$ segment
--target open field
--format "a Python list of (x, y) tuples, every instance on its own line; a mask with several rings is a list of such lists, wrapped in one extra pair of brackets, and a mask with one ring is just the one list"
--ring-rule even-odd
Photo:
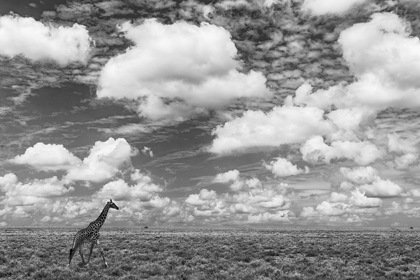
[[(76, 253), (70, 268), (66, 267), (73, 235), (78, 229), (52, 228), (2, 228), (0, 232), (0, 279), (7, 279), (420, 279), (420, 230), (373, 229), (183, 229), (102, 229), (100, 238), (109, 266), (105, 268), (97, 248), (94, 249), (90, 266), (81, 266), (81, 257)], [(88, 255), (88, 247), (83, 252)]]

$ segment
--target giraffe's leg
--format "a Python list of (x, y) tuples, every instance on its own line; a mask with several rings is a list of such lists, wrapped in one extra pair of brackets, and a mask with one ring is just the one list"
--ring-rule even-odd
[(90, 252), (88, 257), (87, 264), (89, 264), (92, 253), (95, 243), (96, 242), (92, 242), (90, 248)]
[(80, 245), (79, 248), (79, 253), (82, 259), (83, 264), (85, 264), (85, 262), (82, 249), (83, 245)]
[(102, 249), (98, 240), (96, 240), (96, 243), (99, 249), (104, 262), (105, 266), (108, 267), (107, 262), (106, 262), (104, 254)]

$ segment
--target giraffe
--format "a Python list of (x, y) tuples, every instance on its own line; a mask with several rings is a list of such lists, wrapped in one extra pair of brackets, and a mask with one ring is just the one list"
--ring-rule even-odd
[(113, 209), (120, 210), (111, 199), (105, 206), (98, 218), (94, 221), (90, 223), (88, 227), (82, 229), (77, 232), (74, 238), (72, 247), (69, 253), (69, 262), (68, 266), (70, 266), (71, 261), (75, 252), (76, 252), (77, 248), (82, 259), (83, 264), (85, 264), (84, 256), (82, 251), (84, 243), (90, 243), (90, 251), (86, 265), (88, 265), (91, 257), (92, 251), (96, 243), (98, 247), (105, 265), (107, 268), (108, 266), (103, 251), (98, 240), (100, 236), (99, 231), (104, 223), (110, 208), (115, 208)]

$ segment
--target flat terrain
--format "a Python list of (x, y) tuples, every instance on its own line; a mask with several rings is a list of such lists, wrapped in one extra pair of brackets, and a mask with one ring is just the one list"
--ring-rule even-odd
[[(72, 243), (73, 236), (77, 229), (61, 228), (1, 228), (0, 233), (0, 279), (242, 279), (420, 279), (420, 231), (405, 229), (224, 229), (163, 229), (102, 229), (100, 240), (110, 267), (104, 268), (98, 249), (94, 249), (90, 266), (82, 266), (80, 256), (76, 253), (71, 266), (67, 267), (69, 250)], [(87, 258), (89, 248), (85, 247), (84, 252)]]

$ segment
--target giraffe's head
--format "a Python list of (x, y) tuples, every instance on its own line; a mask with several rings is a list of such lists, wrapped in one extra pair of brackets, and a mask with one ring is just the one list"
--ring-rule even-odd
[(110, 201), (108, 203), (110, 208), (115, 208), (113, 209), (119, 210), (118, 206), (112, 201), (112, 199), (110, 199)]

